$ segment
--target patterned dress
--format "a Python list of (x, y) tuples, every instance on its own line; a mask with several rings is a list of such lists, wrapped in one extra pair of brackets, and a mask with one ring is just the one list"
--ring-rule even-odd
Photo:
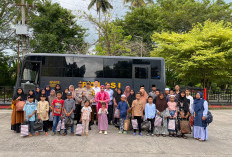
[(167, 120), (168, 119), (164, 117), (169, 117), (170, 116), (168, 108), (166, 108), (162, 113), (161, 111), (161, 116), (163, 119), (163, 125), (159, 127), (155, 127), (155, 134), (157, 135), (161, 134), (164, 135), (168, 135)]
[(107, 116), (108, 112), (106, 107), (103, 111), (102, 108), (100, 108), (98, 113), (99, 117), (98, 122), (98, 129), (101, 131), (107, 131), (108, 129), (108, 120)]

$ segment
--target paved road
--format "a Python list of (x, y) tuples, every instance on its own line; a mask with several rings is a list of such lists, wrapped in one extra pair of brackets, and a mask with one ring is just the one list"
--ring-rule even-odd
[(110, 126), (108, 135), (102, 135), (98, 134), (96, 125), (89, 134), (89, 137), (71, 136), (50, 136), (46, 137), (42, 135), (38, 137), (22, 138), (17, 134), (10, 131), (10, 124), (11, 110), (0, 110), (0, 156), (8, 156), (6, 157), (15, 156), (58, 156), (76, 156), (80, 157), (85, 156), (89, 156), (93, 157), (98, 156), (116, 157), (121, 156), (131, 156), (135, 157), (148, 156), (168, 156), (166, 157), (175, 156), (216, 156), (214, 157), (223, 156), (232, 156), (232, 124), (231, 120), (232, 114), (232, 110), (216, 110), (212, 111), (214, 118), (214, 122), (209, 127), (209, 141), (205, 142), (198, 142), (192, 138), (184, 139), (165, 137), (149, 137), (145, 136), (141, 137), (137, 136), (135, 137), (130, 134), (126, 135), (119, 135), (114, 127)]

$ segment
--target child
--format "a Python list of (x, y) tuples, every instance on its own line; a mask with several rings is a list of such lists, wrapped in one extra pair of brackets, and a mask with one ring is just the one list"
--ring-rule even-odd
[(50, 93), (51, 89), (49, 85), (48, 84), (45, 88), (45, 91), (46, 97), (50, 96)]
[(84, 102), (84, 106), (81, 111), (82, 112), (81, 117), (82, 124), (83, 128), (83, 137), (85, 132), (87, 137), (88, 135), (89, 122), (91, 121), (91, 114), (92, 110), (90, 106), (90, 102), (91, 101), (87, 100)]
[(28, 99), (28, 100), (25, 105), (23, 109), (24, 113), (24, 116), (25, 122), (26, 120), (29, 124), (30, 130), (29, 128), (30, 133), (29, 137), (32, 137), (34, 133), (34, 129), (33, 128), (35, 120), (35, 115), (37, 108), (36, 104), (34, 104), (36, 103), (32, 101), (34, 100), (33, 96), (29, 96)]
[[(144, 106), (142, 101), (140, 100), (141, 96), (141, 93), (137, 93), (136, 96), (136, 100), (133, 101), (132, 106), (132, 119), (137, 119), (138, 127), (139, 131), (139, 135), (142, 136), (141, 129), (141, 125), (143, 117)], [(135, 137), (136, 133), (136, 129), (134, 129), (134, 132), (133, 134)]]
[[(75, 109), (75, 102), (72, 98), (72, 92), (68, 92), (67, 94), (67, 98), (64, 102), (64, 106), (63, 108), (65, 120), (65, 125), (69, 119), (70, 121), (71, 119), (71, 125), (72, 123), (71, 130), (71, 136), (74, 136), (74, 122), (73, 124), (74, 118), (74, 113), (73, 113)], [(64, 131), (63, 136), (66, 136), (67, 134), (68, 127), (66, 124), (65, 133)]]
[[(170, 101), (168, 103), (168, 108), (170, 115), (168, 119), (169, 122), (169, 119), (176, 119), (177, 115), (177, 103), (175, 101), (175, 95), (170, 95)], [(176, 133), (175, 135), (176, 130), (167, 130), (169, 131), (169, 135), (170, 137), (175, 136), (176, 138)]]
[(52, 109), (53, 119), (53, 135), (52, 133), (53, 137), (56, 133), (56, 130), (58, 122), (62, 119), (62, 114), (64, 102), (65, 101), (61, 99), (62, 95), (63, 94), (59, 91), (58, 90), (56, 94), (57, 98), (53, 101), (52, 105), (53, 105)]
[(120, 123), (120, 129), (119, 134), (123, 133), (126, 134), (128, 133), (125, 131), (124, 130), (124, 126), (125, 120), (127, 116), (127, 112), (129, 108), (128, 103), (126, 101), (126, 97), (125, 95), (121, 95), (121, 100), (118, 104), (117, 110), (118, 108), (119, 112), (118, 115), (119, 113)]
[(56, 95), (55, 90), (52, 89), (50, 93), (50, 96), (48, 96), (49, 108), (49, 118), (50, 116), (49, 121), (49, 128), (51, 129), (53, 125), (52, 110), (52, 106), (53, 108), (52, 102), (56, 99)]
[(145, 119), (151, 122), (151, 130), (148, 130), (147, 136), (152, 135), (150, 136), (154, 136), (153, 132), (154, 130), (154, 123), (156, 112), (156, 107), (154, 103), (153, 104), (153, 100), (152, 96), (149, 96), (148, 98), (148, 102), (145, 107)]
[(108, 112), (106, 107), (106, 103), (104, 102), (101, 103), (101, 108), (99, 110), (98, 115), (99, 113), (98, 125), (99, 133), (102, 134), (103, 132), (104, 131), (105, 131), (104, 134), (107, 135), (108, 125), (108, 121), (107, 116)]
[[(45, 136), (48, 136), (48, 121), (49, 117), (48, 115), (49, 109), (49, 105), (48, 101), (44, 100), (46, 99), (46, 95), (41, 95), (40, 99), (42, 100), (38, 102), (37, 109), (38, 119), (42, 120), (43, 122), (43, 129), (45, 132)], [(39, 135), (39, 132), (37, 132), (37, 135)]]
[(62, 95), (62, 99), (65, 100), (67, 99), (67, 93), (70, 91), (68, 90), (70, 89), (66, 88), (63, 93)]

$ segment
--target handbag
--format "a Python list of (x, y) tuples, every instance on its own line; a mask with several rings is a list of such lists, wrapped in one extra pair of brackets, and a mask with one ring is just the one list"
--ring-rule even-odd
[(124, 130), (128, 131), (130, 127), (130, 121), (131, 120), (127, 119), (126, 118), (124, 126)]
[(158, 116), (156, 116), (155, 119), (154, 126), (157, 127), (161, 127), (163, 125), (163, 121), (162, 117)]
[(43, 121), (41, 120), (37, 120), (34, 124), (33, 128), (35, 132), (36, 131), (41, 131), (43, 128)]
[(115, 118), (119, 118), (119, 111), (120, 110), (116, 109), (114, 115)]
[(138, 129), (138, 124), (137, 119), (133, 119), (131, 120), (133, 129)]
[(58, 123), (56, 130), (57, 131), (59, 132), (61, 129), (61, 119)]
[(63, 120), (61, 122), (61, 130), (64, 130), (65, 128), (65, 118), (63, 118)]
[(82, 135), (83, 131), (83, 127), (82, 124), (77, 124), (76, 130), (75, 134), (78, 135)]
[(16, 104), (16, 111), (23, 111), (24, 105), (25, 105), (25, 101), (18, 101)]
[(194, 127), (193, 126), (194, 122), (194, 116), (190, 116), (190, 126)]
[(191, 134), (190, 124), (188, 120), (181, 120), (180, 123), (180, 130), (182, 134)]
[(144, 121), (141, 125), (141, 129), (144, 130), (149, 130), (151, 128), (151, 124), (150, 121)]
[(168, 130), (175, 130), (175, 119), (169, 119), (168, 128)]
[(73, 125), (73, 121), (71, 117), (66, 117), (65, 120), (65, 128), (72, 127)]
[(23, 123), (22, 125), (21, 123), (21, 128), (20, 135), (21, 137), (25, 137), (29, 135), (29, 125), (27, 123)]

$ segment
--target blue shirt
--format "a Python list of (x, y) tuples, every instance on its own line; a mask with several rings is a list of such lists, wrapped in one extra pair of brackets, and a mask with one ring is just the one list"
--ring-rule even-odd
[(27, 112), (26, 113), (26, 116), (25, 116), (28, 122), (29, 121), (35, 121), (35, 114), (33, 114), (33, 116), (31, 118), (27, 117), (33, 113), (33, 112), (37, 110), (37, 107), (35, 102), (29, 103), (31, 102), (27, 101), (23, 109), (23, 111)]
[(154, 103), (153, 102), (151, 106), (148, 102), (145, 107), (145, 118), (147, 119), (151, 119), (155, 118), (156, 112), (156, 107)]
[(129, 108), (129, 106), (127, 102), (125, 100), (124, 102), (120, 101), (118, 104), (117, 110), (118, 108), (119, 110), (119, 112), (120, 118), (125, 119), (126, 119), (127, 115), (127, 111)]

